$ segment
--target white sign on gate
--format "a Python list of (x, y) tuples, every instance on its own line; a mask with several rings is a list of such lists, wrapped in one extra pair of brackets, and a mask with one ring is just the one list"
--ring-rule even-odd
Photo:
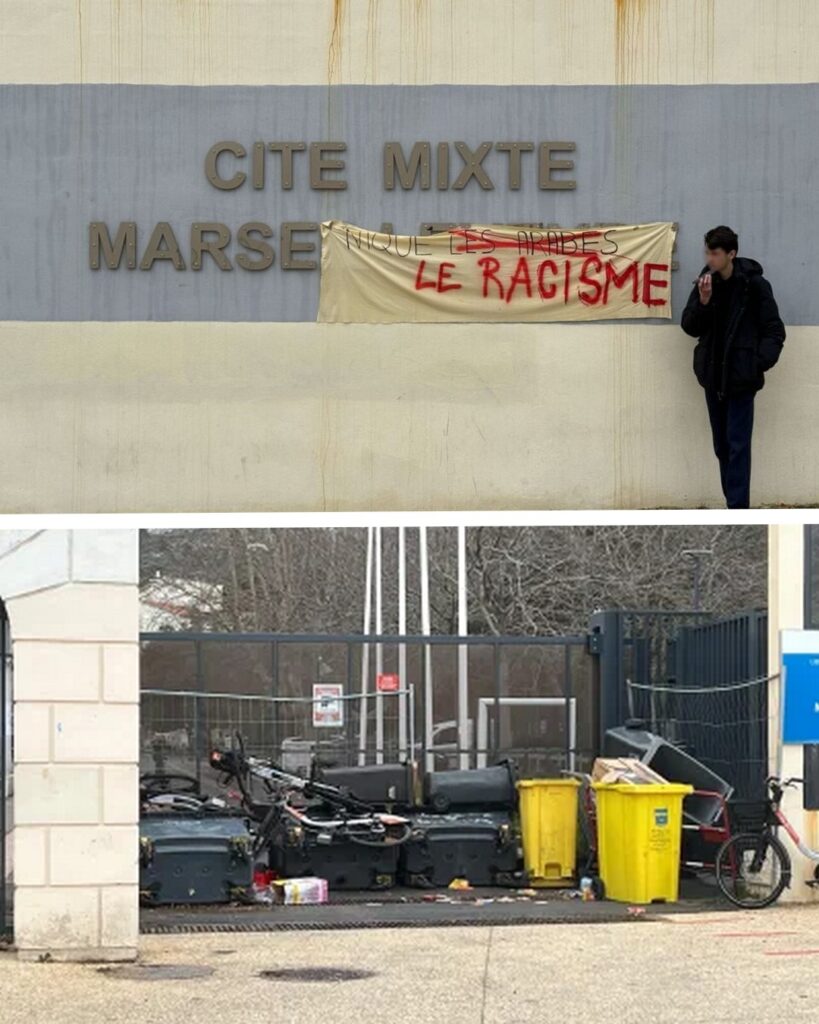
[(323, 727), (338, 728), (343, 727), (344, 719), (343, 685), (339, 684), (313, 684), (313, 726), (317, 728)]

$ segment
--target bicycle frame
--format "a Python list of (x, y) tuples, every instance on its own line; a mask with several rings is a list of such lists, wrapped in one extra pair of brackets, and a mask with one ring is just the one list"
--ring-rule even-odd
[(778, 805), (773, 808), (774, 815), (778, 823), (786, 832), (793, 843), (802, 855), (815, 863), (819, 863), (819, 850), (815, 850), (806, 844), (779, 806)]

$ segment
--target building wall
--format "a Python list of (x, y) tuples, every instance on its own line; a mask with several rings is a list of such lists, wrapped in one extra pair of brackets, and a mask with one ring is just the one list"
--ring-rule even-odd
[(14, 667), (14, 746), (13, 849), (15, 943), (22, 957), (121, 959), (136, 956), (138, 929), (138, 732), (139, 710), (138, 623), (138, 563), (136, 530), (86, 530), (0, 531), (0, 587), (9, 615)]
[[(811, 504), (819, 494), (813, 395), (819, 374), (819, 296), (812, 284), (811, 235), (802, 229), (817, 186), (816, 139), (806, 130), (819, 95), (812, 41), (819, 27), (819, 7), (807, 0), (572, 0), (469, 0), (312, 0), (110, 4), (105, 0), (36, 0), (6, 6), (0, 52), (0, 99), (9, 191), (19, 197), (1, 242), (0, 403), (6, 511), (295, 510), (705, 506), (721, 502), (701, 391), (691, 375), (692, 342), (677, 326), (682, 304), (700, 265), (703, 230), (725, 220), (740, 233), (741, 252), (759, 258), (775, 288), (789, 335), (784, 356), (759, 399), (753, 501), (766, 504)], [(497, 220), (563, 224), (664, 219), (680, 224), (672, 294), (674, 320), (592, 324), (332, 325), (315, 323), (319, 270), (283, 270), (280, 224), (330, 218), (415, 233), (424, 222)], [(502, 153), (489, 154), (495, 189), (386, 191), (380, 175), (383, 142), (508, 140), (574, 139), (576, 190), (540, 191), (525, 161), (521, 189), (509, 190)], [(204, 154), (219, 139), (345, 140), (346, 190), (311, 190), (297, 158), (293, 190), (280, 190), (273, 160), (263, 190), (219, 191), (204, 177)], [(265, 271), (192, 269), (187, 241), (192, 222), (224, 222), (234, 234), (250, 218), (271, 225), (277, 260)], [(90, 268), (88, 225), (135, 221), (139, 254), (156, 222), (168, 221), (179, 235), (187, 269)]]
[[(769, 691), (770, 726), (769, 739), (770, 773), (784, 778), (804, 776), (803, 745), (782, 742), (781, 699), (781, 634), (783, 630), (802, 630), (804, 626), (804, 576), (805, 570), (804, 525), (796, 524), (771, 524), (769, 532), (769, 675), (771, 679)], [(819, 849), (819, 812), (804, 810), (802, 786), (785, 790), (782, 808), (806, 843), (814, 849)], [(803, 884), (813, 878), (815, 864), (801, 855), (782, 830), (779, 835), (789, 848), (794, 867), (792, 884), (781, 899), (792, 902), (819, 901), (819, 893)]]

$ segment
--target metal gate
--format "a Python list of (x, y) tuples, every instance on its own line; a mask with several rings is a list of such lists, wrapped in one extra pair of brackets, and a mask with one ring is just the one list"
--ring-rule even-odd
[(11, 666), (11, 649), (7, 615), (4, 604), (0, 599), (0, 940), (11, 932), (11, 890), (10, 877), (11, 865), (10, 848), (12, 785), (12, 756), (11, 741), (12, 719)]
[[(239, 727), (252, 747), (295, 765), (309, 751), (335, 763), (351, 764), (398, 760), (408, 755), (407, 737), (416, 737), (412, 757), (433, 770), (487, 764), (505, 757), (514, 758), (528, 774), (559, 773), (563, 768), (588, 766), (595, 753), (599, 728), (594, 663), (586, 635), (553, 637), (228, 634), (202, 633), (143, 633), (141, 663), (141, 755), (143, 771), (164, 768), (206, 779), (209, 749)], [(336, 728), (317, 728), (313, 715), (314, 687), (339, 686), (345, 709)], [(377, 691), (377, 665), (384, 675), (398, 675), (403, 664), (403, 686), (414, 698), (403, 702)], [(465, 647), (468, 683), (466, 710), (459, 694), (458, 653)]]
[(601, 712), (601, 748), (605, 730), (630, 718), (643, 719), (651, 730), (685, 747), (690, 753), (732, 783), (741, 797), (756, 797), (762, 793), (767, 772), (768, 728), (767, 611), (761, 610), (719, 619), (704, 612), (608, 611), (592, 617), (592, 646), (600, 658)]

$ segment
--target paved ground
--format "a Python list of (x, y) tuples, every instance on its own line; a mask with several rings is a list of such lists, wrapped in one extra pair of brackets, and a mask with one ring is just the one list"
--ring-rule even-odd
[[(799, 907), (758, 912), (660, 916), (606, 924), (552, 924), (512, 927), (142, 937), (143, 964), (211, 968), (213, 974), (191, 980), (134, 980), (117, 977), (116, 971), (87, 965), (20, 964), (9, 955), (0, 955), (0, 1018), (4, 1024), (226, 1024), (275, 1024), (279, 1022), (355, 1024), (395, 1021), (417, 1024), (531, 1024), (709, 1024), (815, 1022), (819, 1017), (819, 907)], [(260, 971), (308, 967), (346, 968), (372, 973), (360, 980), (321, 982), (270, 981), (260, 977)], [(146, 977), (149, 966), (127, 969)]]

